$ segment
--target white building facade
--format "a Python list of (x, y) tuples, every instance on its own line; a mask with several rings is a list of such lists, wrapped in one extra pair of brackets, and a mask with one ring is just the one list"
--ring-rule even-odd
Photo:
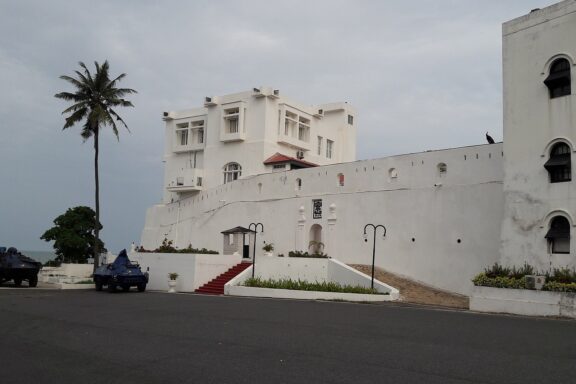
[[(203, 247), (222, 251), (222, 231), (254, 222), (263, 223), (264, 233), (258, 234), (257, 255), (261, 255), (262, 241), (275, 244), (275, 254), (286, 254), (292, 250), (308, 251), (311, 244), (323, 243), (325, 253), (346, 263), (371, 264), (372, 241), (365, 242), (362, 235), (365, 224), (383, 224), (387, 229), (385, 240), (377, 232), (375, 265), (442, 289), (468, 294), (472, 291), (472, 277), (497, 261), (518, 265), (527, 262), (539, 268), (575, 265), (574, 244), (570, 241), (576, 210), (570, 163), (576, 137), (575, 97), (573, 93), (576, 23), (576, 1), (568, 0), (504, 24), (504, 144), (483, 145), (396, 156), (355, 162), (355, 113), (347, 103), (306, 107), (285, 99), (275, 90), (263, 88), (227, 96), (207, 98), (204, 108), (166, 114), (166, 172), (164, 201), (148, 210), (141, 243), (147, 249), (156, 248), (166, 237), (179, 247)], [(326, 153), (328, 140), (332, 141), (330, 157)]]
[(505, 203), (502, 233), (502, 261), (506, 264), (522, 265), (525, 261), (541, 270), (553, 267), (575, 266), (576, 244), (571, 240), (576, 222), (576, 181), (572, 175), (571, 155), (576, 149), (576, 83), (574, 79), (576, 75), (576, 1), (571, 0), (561, 2), (503, 24), (504, 134), (505, 171), (504, 184)]
[(313, 106), (307, 106), (287, 99), (277, 90), (261, 86), (251, 91), (221, 96), (206, 97), (204, 107), (187, 110), (163, 113), (166, 124), (165, 143), (165, 183), (164, 202), (176, 201), (220, 185), (258, 174), (352, 161), (356, 155), (356, 132), (354, 124), (355, 111), (346, 103), (336, 103)]

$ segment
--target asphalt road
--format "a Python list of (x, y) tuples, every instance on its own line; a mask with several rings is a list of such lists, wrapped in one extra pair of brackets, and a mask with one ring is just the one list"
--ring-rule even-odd
[(388, 304), (358, 304), (202, 296), (198, 295), (129, 292), (111, 294), (106, 292), (23, 289), (0, 289), (0, 383), (56, 383), (60, 384), (115, 383), (501, 383), (576, 383), (576, 321), (571, 321), (488, 315)]

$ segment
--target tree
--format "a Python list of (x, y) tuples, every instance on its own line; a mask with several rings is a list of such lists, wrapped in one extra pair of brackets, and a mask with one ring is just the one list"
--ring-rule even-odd
[[(80, 206), (68, 209), (65, 213), (57, 217), (54, 221), (55, 226), (45, 232), (41, 237), (42, 240), (49, 241), (54, 241), (53, 247), (59, 261), (68, 261), (80, 263), (85, 263), (88, 258), (93, 255), (96, 243), (101, 251), (106, 251), (104, 244), (101, 240), (96, 238), (95, 234), (96, 230), (102, 228), (101, 224), (96, 220), (94, 211), (89, 207)], [(94, 225), (98, 222), (98, 226)]]
[[(133, 107), (132, 103), (122, 97), (137, 91), (127, 88), (117, 88), (117, 83), (125, 77), (124, 73), (111, 80), (109, 74), (109, 65), (106, 60), (102, 65), (95, 61), (96, 70), (93, 76), (83, 62), (78, 62), (83, 71), (75, 71), (77, 78), (64, 75), (59, 77), (70, 83), (76, 88), (76, 92), (62, 92), (55, 95), (56, 98), (74, 102), (71, 106), (63, 111), (62, 115), (69, 114), (65, 119), (64, 130), (84, 121), (81, 132), (84, 141), (93, 138), (94, 142), (95, 208), (95, 222), (100, 223), (99, 180), (98, 165), (100, 128), (110, 126), (118, 139), (118, 131), (116, 123), (120, 123), (129, 131), (128, 126), (113, 108), (118, 107)], [(95, 263), (94, 268), (99, 265), (99, 237), (100, 225), (95, 225), (95, 246), (93, 250)]]

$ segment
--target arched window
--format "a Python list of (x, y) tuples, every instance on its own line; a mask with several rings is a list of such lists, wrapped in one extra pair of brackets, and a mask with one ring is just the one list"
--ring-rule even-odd
[(561, 253), (565, 254), (570, 253), (570, 224), (567, 218), (563, 216), (554, 216), (550, 222), (550, 227), (545, 237), (548, 240), (550, 252), (553, 253)]
[(548, 77), (543, 81), (549, 90), (550, 98), (555, 98), (571, 94), (571, 85), (570, 62), (564, 58), (559, 58), (552, 63)]
[(238, 179), (241, 176), (242, 170), (241, 166), (237, 163), (231, 162), (233, 163), (229, 163), (224, 166), (224, 184), (231, 182)]
[(549, 160), (544, 165), (549, 174), (550, 180), (551, 183), (566, 182), (571, 181), (571, 148), (565, 143), (561, 142), (556, 144), (551, 148)]

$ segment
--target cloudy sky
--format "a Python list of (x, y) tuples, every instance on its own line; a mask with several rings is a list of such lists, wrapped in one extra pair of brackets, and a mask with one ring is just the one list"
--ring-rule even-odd
[(71, 88), (58, 76), (78, 70), (78, 62), (110, 61), (112, 75), (128, 74), (120, 85), (138, 90), (131, 99), (136, 107), (120, 111), (132, 132), (121, 131), (119, 141), (109, 132), (102, 137), (100, 163), (102, 236), (108, 248), (115, 253), (140, 239), (146, 208), (160, 201), (162, 192), (163, 111), (201, 106), (204, 96), (231, 93), (267, 84), (306, 104), (347, 101), (357, 108), (358, 159), (483, 143), (486, 130), (498, 141), (502, 139), (501, 84), (501, 23), (554, 3), (554, 0), (373, 0), (241, 1), (53, 0), (0, 0), (0, 244), (31, 250), (50, 250), (52, 245), (38, 239), (56, 217), (70, 207), (81, 205), (93, 206), (93, 143), (83, 143), (77, 127), (62, 132), (64, 103), (52, 95)]

